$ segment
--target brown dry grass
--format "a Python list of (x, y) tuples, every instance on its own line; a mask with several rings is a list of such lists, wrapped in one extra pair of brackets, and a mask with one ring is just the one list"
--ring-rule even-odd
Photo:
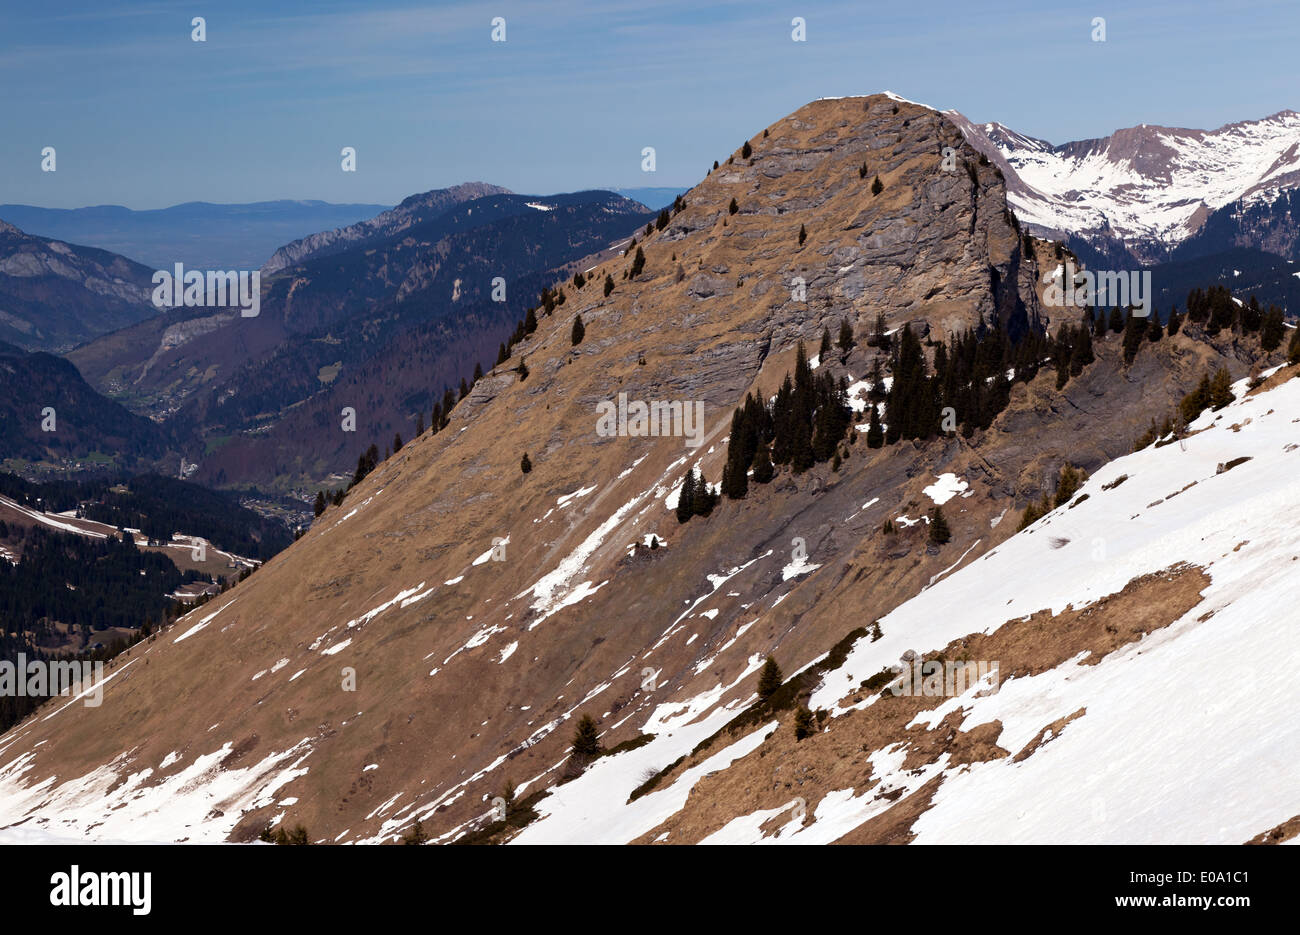
[[(682, 811), (637, 840), (645, 844), (667, 830), (673, 843), (697, 842), (737, 816), (777, 807), (797, 796), (804, 798), (811, 816), (821, 798), (831, 791), (853, 788), (860, 794), (880, 785), (867, 760), (870, 754), (901, 743), (907, 750), (903, 768), (916, 769), (948, 755), (954, 767), (1013, 755), (997, 743), (1002, 724), (990, 721), (961, 731), (962, 712), (952, 712), (934, 728), (906, 727), (919, 713), (945, 703), (945, 697), (895, 696), (886, 690), (874, 703), (831, 720), (826, 730), (796, 743), (791, 723), (783, 723), (760, 747), (725, 770), (703, 778), (694, 786)], [(954, 641), (926, 658), (999, 660), (1001, 678), (1034, 676), (1087, 653), (1082, 664), (1096, 664), (1110, 653), (1176, 621), (1198, 604), (1210, 578), (1202, 569), (1181, 565), (1134, 579), (1121, 590), (1079, 610), (1069, 609), (1056, 616), (1044, 610), (1026, 619), (1010, 620), (991, 634), (976, 633)], [(933, 781), (916, 792), (900, 798), (888, 810), (841, 839), (847, 843), (889, 843), (909, 840), (907, 829), (926, 808), (937, 784)], [(1048, 723), (1014, 758), (1019, 762), (1033, 755), (1087, 710), (1081, 709)], [(718, 748), (690, 757), (673, 771), (677, 775)], [(899, 789), (878, 789), (876, 798), (899, 797)], [(849, 700), (865, 700), (863, 693)]]

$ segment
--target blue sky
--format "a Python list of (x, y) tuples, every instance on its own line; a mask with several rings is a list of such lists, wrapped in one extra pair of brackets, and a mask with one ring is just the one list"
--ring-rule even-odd
[[(1300, 7), (1291, 0), (1152, 2), (1021, 0), (820, 3), (737, 0), (450, 3), (446, 2), (116, 2), (5, 3), (0, 14), (0, 201), (62, 207), (117, 203), (143, 210), (193, 200), (236, 202), (291, 198), (391, 204), (412, 193), (468, 180), (491, 181), (528, 194), (598, 187), (688, 186), (749, 136), (813, 98), (885, 90), (1057, 142), (1097, 136), (1140, 122), (1206, 128), (1300, 106), (1295, 49), (1300, 45)], [(43, 146), (57, 148), (57, 173), (39, 171)], [(340, 171), (340, 149), (357, 149), (357, 173)], [(207, 42), (191, 42), (191, 18), (206, 17)], [(657, 172), (641, 172), (642, 147), (656, 147)], [(506, 17), (506, 43), (491, 42), (491, 19)], [(1091, 41), (1094, 16), (1106, 17), (1107, 42)], [(791, 18), (807, 22), (807, 42), (791, 41)]]

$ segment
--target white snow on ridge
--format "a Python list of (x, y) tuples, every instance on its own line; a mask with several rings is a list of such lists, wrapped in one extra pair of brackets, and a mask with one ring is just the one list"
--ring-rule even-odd
[[(906, 649), (927, 652), (972, 632), (991, 632), (1003, 623), (1044, 608), (1081, 607), (1119, 590), (1132, 578), (1184, 562), (1205, 568), (1211, 579), (1201, 602), (1181, 619), (1089, 667), (1072, 661), (1034, 677), (1004, 681), (996, 694), (950, 700), (932, 716), (965, 710), (964, 730), (998, 719), (1004, 727), (998, 744), (1017, 753), (1046, 725), (1085, 707), (1085, 713), (1019, 765), (1006, 758), (948, 772), (931, 809), (915, 825), (918, 843), (991, 842), (1174, 843), (1240, 843), (1300, 812), (1300, 791), (1291, 750), (1300, 749), (1300, 728), (1292, 714), (1300, 703), (1300, 683), (1259, 671), (1257, 660), (1267, 658), (1280, 674), (1300, 665), (1295, 561), (1300, 545), (1292, 518), (1300, 509), (1300, 421), (1300, 379), (1202, 418), (1212, 427), (1185, 442), (1124, 456), (1103, 468), (1083, 486), (1090, 499), (1057, 511), (919, 594), (881, 620), (882, 639), (858, 641), (841, 668), (828, 674), (808, 705), (841, 714), (841, 704), (861, 680), (896, 662)], [(817, 807), (815, 823), (782, 839), (798, 843), (835, 839), (864, 819), (861, 805), (848, 790)], [(889, 786), (908, 782), (900, 767), (877, 772)], [(1251, 458), (1220, 474), (1219, 466), (1241, 456)], [(1124, 474), (1122, 486), (1100, 489)]]
[[(1100, 145), (1057, 150), (990, 123), (981, 127), (1030, 191), (1009, 186), (1008, 200), (1022, 222), (1057, 231), (1109, 228), (1123, 239), (1151, 239), (1173, 244), (1191, 234), (1198, 213), (1206, 206), (1215, 210), (1240, 199), (1248, 204), (1276, 198), (1280, 183), (1300, 169), (1300, 114), (1285, 112), (1261, 120), (1240, 122), (1209, 131), (1176, 131), (1152, 126), (1123, 130)], [(1148, 168), (1120, 156), (1133, 144), (1155, 153), (1164, 148), (1169, 155)]]

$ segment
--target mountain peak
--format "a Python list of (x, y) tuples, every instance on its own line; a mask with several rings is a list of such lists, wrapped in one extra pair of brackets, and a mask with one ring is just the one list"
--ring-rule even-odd
[(1023, 223), (1050, 237), (1101, 230), (1117, 238), (1140, 257), (1156, 259), (1198, 231), (1212, 212), (1237, 201), (1248, 202), (1300, 184), (1300, 114), (1287, 109), (1264, 118), (1230, 123), (1211, 131), (1144, 123), (1115, 131), (1107, 137), (1078, 140), (1056, 145), (1019, 134), (996, 122), (977, 125), (958, 115), (956, 119), (970, 143), (994, 160), (1007, 172), (1010, 201)]
[[(805, 535), (829, 568), (853, 551), (833, 530), (874, 495), (898, 503), (897, 484), (910, 485), (911, 445), (897, 445), (875, 470), (863, 442), (840, 471), (788, 475), (748, 503), (732, 502), (709, 524), (680, 525), (674, 509), (688, 465), (716, 485), (724, 466), (731, 413), (749, 395), (769, 399), (794, 364), (797, 348), (846, 323), (862, 338), (852, 351), (817, 363), (852, 385), (889, 357), (866, 340), (878, 321), (937, 342), (1000, 325), (1009, 332), (1040, 330), (1036, 262), (1023, 254), (998, 170), (972, 150), (944, 114), (884, 95), (813, 101), (754, 135), (691, 189), (661, 225), (639, 226), (578, 267), (588, 276), (550, 284), (536, 321), (453, 409), (447, 427), (412, 439), (322, 514), (307, 534), (233, 590), (175, 624), (114, 687), (125, 695), (154, 691), (157, 682), (231, 685), (219, 707), (183, 706), (103, 730), (100, 709), (68, 708), (57, 737), (42, 745), (22, 783), (36, 788), (51, 771), (71, 795), (65, 756), (138, 773), (147, 764), (161, 779), (148, 794), (117, 810), (95, 832), (117, 833), (133, 810), (166, 798), (169, 810), (218, 781), (238, 806), (204, 809), (188, 833), (197, 839), (254, 837), (272, 816), (260, 803), (293, 797), (312, 834), (353, 841), (389, 840), (417, 818), (444, 836), (480, 817), (482, 799), (512, 778), (526, 796), (561, 780), (572, 721), (589, 711), (604, 723), (607, 747), (641, 733), (671, 733), (688, 747), (729, 718), (750, 693), (745, 679), (778, 641), (794, 665), (812, 658), (844, 618), (813, 613), (796, 635), (784, 620), (794, 578), (811, 572), (788, 558), (791, 536)], [(600, 407), (667, 403), (670, 422), (656, 436), (600, 429)], [(687, 731), (676, 706), (713, 691), (708, 716)], [(338, 691), (337, 667), (355, 667), (358, 692)], [(204, 758), (191, 789), (167, 778), (194, 768)], [(874, 529), (885, 519), (883, 502), (862, 515)], [(645, 692), (643, 666), (656, 671), (657, 689)], [(951, 172), (941, 162), (944, 144), (956, 150)], [(40, 725), (21, 744), (45, 739)], [(574, 343), (579, 314), (586, 336)]]

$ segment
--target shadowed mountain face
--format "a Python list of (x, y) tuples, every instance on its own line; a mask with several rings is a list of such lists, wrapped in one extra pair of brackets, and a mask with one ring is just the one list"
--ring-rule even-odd
[(512, 194), (508, 189), (482, 182), (471, 182), (408, 197), (400, 204), (373, 217), (345, 227), (314, 233), (278, 248), (262, 267), (263, 274), (270, 274), (297, 264), (387, 239), (399, 234), (409, 228), (434, 219), (453, 206), (487, 196)]
[(60, 463), (75, 473), (80, 468), (90, 468), (89, 458), (94, 460), (97, 471), (108, 468), (133, 469), (161, 456), (168, 447), (169, 436), (165, 429), (97, 393), (65, 359), (43, 352), (28, 353), (15, 346), (0, 344), (0, 437), (6, 442), (2, 458)]
[(153, 271), (135, 262), (100, 249), (75, 245), (29, 234), (0, 219), (0, 339), (27, 350), (62, 351), (103, 334), (152, 317), (157, 311), (149, 302), (150, 279)]
[[(189, 461), (200, 463), (199, 479), (220, 484), (312, 484), (335, 472), (352, 470), (358, 454), (371, 444), (386, 445), (398, 432), (408, 439), (445, 389), (496, 361), (497, 350), (539, 291), (580, 259), (626, 238), (653, 217), (642, 205), (611, 193), (589, 192), (545, 197), (496, 194), (471, 199), (483, 186), (476, 184), (414, 197), (347, 236), (317, 241), (304, 260), (265, 279), (260, 315), (249, 319), (227, 309), (180, 309), (77, 350), (70, 357), (95, 385), (135, 409), (176, 424)], [(344, 406), (356, 411), (355, 431), (342, 431)]]
[[(685, 204), (628, 251), (597, 255), (581, 288), (557, 276), (567, 295), (459, 402), (442, 431), (416, 436), (322, 514), (308, 533), (246, 580), (118, 661), (102, 707), (69, 706), (48, 722), (31, 719), (0, 740), (0, 822), (67, 834), (249, 841), (273, 820), (306, 826), (313, 841), (388, 841), (420, 822), (444, 841), (493, 824), (506, 782), (516, 783), (519, 802), (500, 806), (535, 839), (695, 840), (743, 815), (777, 813), (807, 780), (821, 795), (897, 773), (881, 801), (912, 795), (904, 767), (961, 765), (995, 757), (991, 738), (942, 729), (909, 735), (910, 751), (893, 746), (915, 712), (881, 727), (865, 716), (818, 758), (794, 746), (790, 704), (834, 671), (840, 691), (824, 706), (847, 705), (880, 666), (839, 671), (851, 648), (872, 644), (871, 625), (905, 602), (996, 551), (1014, 534), (1018, 509), (1048, 492), (1063, 463), (1098, 471), (1212, 368), (1225, 364), (1236, 378), (1261, 359), (1257, 342), (1224, 334), (1212, 345), (1193, 327), (1124, 355), (1119, 334), (1095, 339), (1095, 359), (1061, 387), (1050, 367), (1011, 388), (1009, 403), (987, 428), (870, 448), (855, 425), (830, 460), (750, 485), (749, 493), (681, 524), (676, 508), (687, 469), (716, 485), (726, 461), (734, 408), (748, 395), (773, 399), (807, 341), (810, 355), (846, 321), (857, 342), (816, 356), (815, 372), (846, 381), (859, 419), (867, 418), (862, 382), (878, 363), (889, 375), (891, 352), (865, 340), (880, 316), (889, 333), (908, 326), (932, 360), (938, 343), (968, 332), (1033, 337), (1057, 328), (1037, 289), (1058, 261), (1050, 245), (1022, 237), (1008, 209), (1002, 172), (968, 146), (947, 116), (888, 96), (815, 101), (760, 132), (685, 195)], [(697, 446), (671, 425), (658, 435), (602, 428), (601, 411), (619, 399), (703, 408)], [(838, 653), (779, 709), (750, 709), (765, 655), (796, 673), (838, 645)], [(590, 714), (606, 750), (631, 743), (581, 776), (568, 752), (576, 720)], [(934, 621), (951, 626), (965, 607), (935, 602), (930, 616), (883, 635), (892, 653)], [(1097, 647), (1137, 638), (1121, 615), (1093, 620)], [(1169, 608), (1194, 604), (1195, 575), (1156, 595)], [(998, 579), (1033, 572), (1029, 552), (998, 559)], [(945, 544), (928, 535), (933, 508), (942, 503), (952, 537)], [(999, 622), (1039, 607), (982, 608)], [(309, 265), (276, 281), (327, 279)], [(899, 838), (923, 809), (933, 790), (915, 800)], [(1061, 661), (1025, 652), (1024, 669)], [(630, 794), (647, 781), (664, 786), (629, 803)], [(838, 837), (873, 817), (864, 806)], [(299, 310), (281, 301), (277, 320), (292, 320)], [(1071, 565), (1057, 563), (1050, 581), (1069, 579)], [(1070, 542), (1068, 516), (1052, 536)], [(1030, 629), (1020, 648), (1048, 638)]]

